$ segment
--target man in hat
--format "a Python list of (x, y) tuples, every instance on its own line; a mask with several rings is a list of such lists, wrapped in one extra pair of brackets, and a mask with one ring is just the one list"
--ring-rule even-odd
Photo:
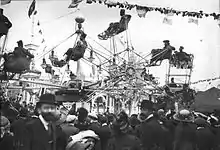
[(34, 54), (33, 56), (28, 50), (23, 47), (23, 42), (24, 41), (20, 40), (18, 41), (17, 42), (18, 46), (16, 48), (15, 46), (14, 52), (13, 52), (16, 57), (25, 57), (23, 58), (27, 57), (30, 58), (34, 58)]
[(48, 94), (48, 93), (40, 96), (40, 101), (36, 104), (38, 105), (38, 109), (39, 117), (27, 123), (26, 127), (27, 131), (27, 140), (25, 143), (25, 149), (28, 150), (43, 150), (41, 149), (50, 150), (58, 150), (65, 149), (66, 143), (68, 142), (62, 140), (66, 140), (65, 137), (61, 140), (60, 137), (63, 135), (61, 129), (59, 128), (55, 125), (56, 117), (55, 115), (56, 113), (58, 103), (56, 102), (56, 98), (54, 94)]
[(164, 48), (162, 49), (169, 51), (167, 52), (171, 52), (172, 55), (172, 51), (175, 50), (175, 47), (174, 47), (170, 45), (170, 41), (169, 40), (165, 40), (163, 41), (164, 45)]
[(3, 11), (3, 10), (4, 9), (0, 8), (0, 40), (3, 35), (7, 35), (8, 31), (12, 26), (12, 24), (6, 16), (4, 16)]
[(162, 133), (164, 133), (162, 128), (157, 117), (154, 116), (153, 111), (154, 110), (153, 107), (154, 106), (153, 102), (152, 102), (148, 100), (143, 100), (141, 103), (141, 112), (139, 116), (138, 117), (141, 122), (141, 124), (136, 127), (136, 134), (141, 140), (143, 144), (143, 148), (146, 149), (160, 148), (158, 147), (164, 148), (167, 139), (165, 137), (167, 136)]

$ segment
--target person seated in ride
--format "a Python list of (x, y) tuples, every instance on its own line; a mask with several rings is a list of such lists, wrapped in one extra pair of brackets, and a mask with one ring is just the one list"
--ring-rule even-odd
[(177, 86), (178, 85), (174, 82), (174, 78), (171, 78), (171, 84), (170, 82), (169, 87), (172, 87), (176, 88)]
[(23, 47), (23, 42), (24, 41), (20, 40), (17, 42), (18, 46), (16, 47), (15, 48), (13, 53), (15, 57), (20, 57), (31, 58), (29, 59), (34, 58), (34, 54), (33, 56), (28, 50)]
[(169, 51), (172, 55), (172, 51), (176, 50), (174, 49), (176, 48), (170, 45), (170, 41), (168, 40), (164, 40), (164, 42), (163, 40), (164, 46), (163, 50), (166, 50)]
[(6, 16), (4, 16), (3, 11), (2, 7), (1, 9), (0, 7), (0, 40), (2, 36), (7, 34), (9, 29), (12, 27), (12, 24)]
[(74, 48), (69, 48), (65, 54), (66, 56), (65, 61), (68, 62), (69, 60), (73, 60), (76, 61), (83, 57), (85, 52), (85, 50), (87, 47), (88, 46), (86, 41), (85, 39), (87, 35), (87, 33), (86, 35), (83, 31), (80, 36), (80, 38), (77, 42), (75, 47), (74, 45)]
[(186, 57), (187, 57), (188, 54), (182, 50), (185, 48), (182, 46), (180, 46), (179, 51), (177, 54), (177, 57), (179, 61), (187, 61)]

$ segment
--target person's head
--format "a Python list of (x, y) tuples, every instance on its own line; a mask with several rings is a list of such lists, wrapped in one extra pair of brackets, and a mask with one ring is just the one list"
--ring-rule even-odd
[(174, 83), (174, 78), (171, 78), (171, 83)]
[(184, 47), (182, 46), (180, 46), (179, 51), (182, 52), (183, 52)]
[(42, 116), (45, 120), (49, 122), (52, 121), (57, 121), (56, 115), (57, 111), (58, 103), (57, 105), (56, 99), (54, 94), (46, 93), (48, 94), (44, 94), (40, 96), (40, 99), (38, 103), (37, 102), (38, 107), (38, 111), (39, 115), (43, 115)]
[(88, 112), (87, 109), (84, 108), (82, 107), (78, 109), (77, 113), (78, 117), (78, 121), (80, 122), (84, 122), (88, 116)]
[(163, 42), (165, 46), (170, 45), (170, 41), (168, 40), (164, 40)]
[(66, 107), (62, 106), (61, 107), (59, 110), (59, 116), (60, 114), (59, 119), (57, 122), (57, 124), (60, 124), (65, 122), (67, 118), (68, 113), (68, 109)]
[(151, 113), (152, 115), (153, 109), (153, 102), (148, 100), (143, 100), (141, 103), (140, 109), (141, 111), (138, 117), (138, 118), (140, 121), (144, 121)]
[(0, 15), (3, 15), (3, 10), (4, 9), (0, 8)]
[(21, 40), (17, 41), (18, 47), (23, 47), (23, 42), (24, 41)]

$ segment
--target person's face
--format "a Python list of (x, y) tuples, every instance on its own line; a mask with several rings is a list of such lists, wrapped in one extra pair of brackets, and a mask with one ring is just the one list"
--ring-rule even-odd
[(49, 122), (50, 121), (55, 121), (56, 119), (57, 112), (57, 108), (56, 105), (52, 104), (41, 104), (41, 107), (39, 109), (39, 114), (41, 114), (45, 120)]

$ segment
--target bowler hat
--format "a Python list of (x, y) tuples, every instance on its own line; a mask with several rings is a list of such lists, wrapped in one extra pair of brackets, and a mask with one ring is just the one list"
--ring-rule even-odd
[(53, 94), (47, 93), (42, 95), (41, 95), (39, 100), (38, 103), (39, 104), (51, 104), (58, 105), (58, 102), (56, 100), (56, 96)]
[(169, 43), (171, 41), (167, 40), (162, 41), (165, 43)]
[(182, 47), (181, 45), (179, 49), (184, 49), (183, 45)]
[(153, 102), (149, 100), (144, 100), (141, 102), (140, 109), (144, 109), (153, 110)]
[(19, 44), (23, 44), (23, 42), (24, 41), (20, 40), (16, 42)]

